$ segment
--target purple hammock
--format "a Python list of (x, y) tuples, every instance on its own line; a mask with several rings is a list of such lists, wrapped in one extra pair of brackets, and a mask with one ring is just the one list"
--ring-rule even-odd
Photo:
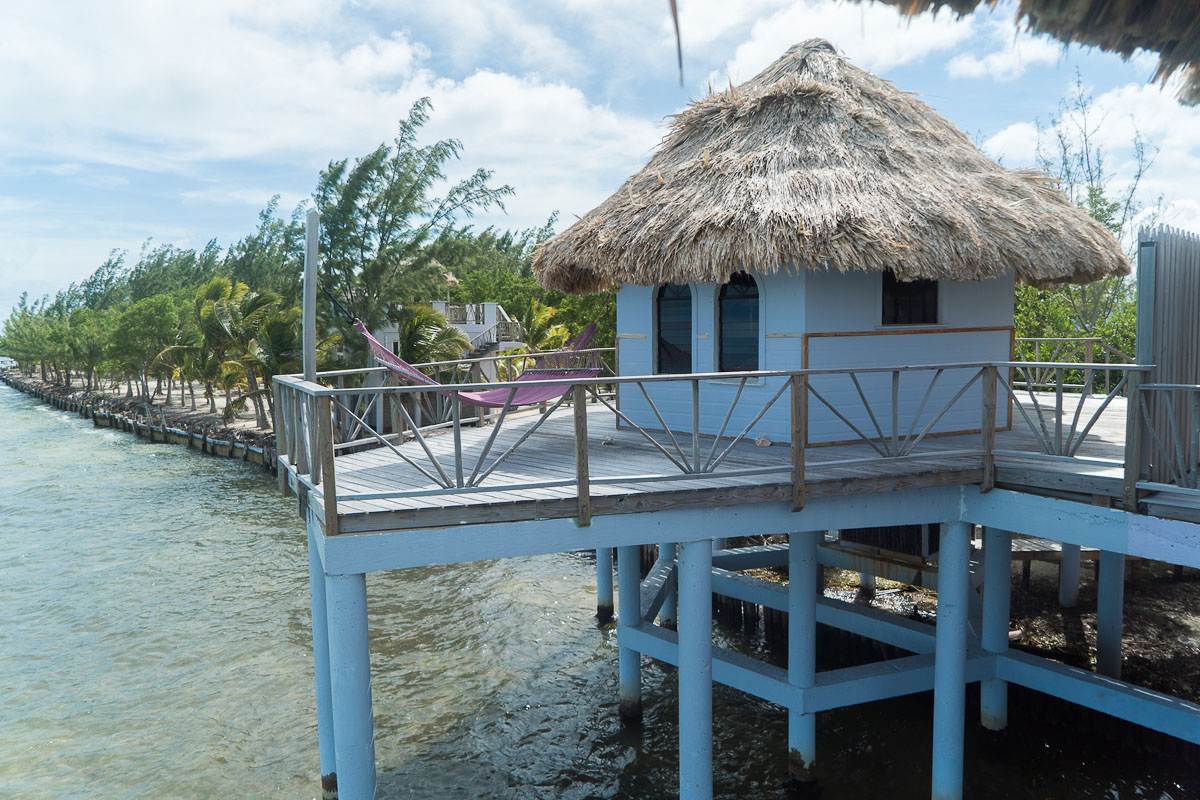
[[(581, 352), (594, 333), (595, 327), (593, 323), (561, 351), (535, 356), (533, 367), (525, 369), (513, 382), (566, 379), (567, 380), (597, 377), (602, 371), (598, 352)], [(458, 391), (460, 401), (473, 406), (492, 408), (537, 404), (558, 398), (571, 388), (569, 384), (556, 385), (534, 385), (526, 387), (492, 389), (479, 392)], [(354, 326), (366, 340), (375, 358), (382, 364), (411, 383), (433, 386), (442, 385), (400, 358), (371, 335), (363, 323), (356, 320)], [(447, 390), (438, 390), (439, 395), (447, 396), (452, 394)]]

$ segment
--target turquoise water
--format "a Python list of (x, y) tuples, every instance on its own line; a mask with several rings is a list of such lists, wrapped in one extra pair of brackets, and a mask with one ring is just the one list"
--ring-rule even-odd
[[(25, 798), (312, 798), (320, 795), (313, 700), (304, 530), (291, 501), (279, 498), (269, 474), (238, 462), (202, 457), (181, 447), (151, 444), (47, 407), (0, 385), (0, 796)], [(368, 578), (380, 796), (386, 798), (667, 798), (675, 795), (675, 701), (672, 671), (649, 663), (645, 671), (646, 721), (641, 730), (625, 730), (616, 722), (616, 637), (594, 627), (594, 564), (583, 557), (566, 555), (415, 570)], [(971, 797), (1105, 797), (1188, 798), (1195, 768), (1033, 725), (1014, 732), (1000, 749), (969, 740), (967, 779)], [(881, 795), (899, 798), (928, 797), (929, 699), (923, 696), (823, 714), (818, 722), (823, 799)], [(782, 710), (718, 686), (715, 693), (717, 788), (723, 798), (782, 798), (785, 722)], [(768, 656), (765, 643), (726, 632), (727, 643)]]

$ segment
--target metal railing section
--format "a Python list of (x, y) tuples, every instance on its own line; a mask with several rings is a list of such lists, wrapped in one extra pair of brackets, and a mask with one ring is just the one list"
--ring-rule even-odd
[[(1019, 337), (1014, 339), (1015, 359), (1028, 364), (1071, 364), (1072, 368), (1067, 370), (1065, 389), (1077, 391), (1082, 388), (1084, 379), (1078, 369), (1081, 364), (1105, 364), (1100, 376), (1094, 379), (1095, 386), (1106, 391), (1113, 386), (1113, 368), (1106, 365), (1133, 365), (1135, 360), (1098, 337), (1049, 337), (1039, 338)], [(1032, 388), (1056, 389), (1059, 384), (1057, 372), (1051, 368), (1030, 368), (1024, 378)]]
[[(863, 443), (872, 453), (861, 457), (808, 461), (809, 468), (928, 458), (979, 459), (984, 491), (994, 486), (996, 456), (1123, 467), (1125, 508), (1136, 509), (1139, 490), (1157, 490), (1164, 484), (1145, 481), (1142, 432), (1152, 461), (1165, 469), (1169, 486), (1200, 492), (1200, 386), (1141, 385), (1146, 366), (1107, 363), (1001, 362), (918, 366), (678, 375), (632, 376), (450, 384), (436, 387), (386, 385), (386, 371), (371, 369), (324, 373), (320, 383), (307, 383), (296, 376), (277, 376), (275, 386), (281, 462), (300, 484), (321, 493), (326, 507), (335, 507), (326, 525), (336, 526), (336, 502), (573, 487), (578, 497), (580, 524), (588, 524), (592, 485), (708, 480), (712, 478), (773, 475), (792, 482), (792, 507), (803, 508), (810, 421), (817, 412), (844, 425), (854, 436), (837, 444)], [(588, 453), (589, 405), (596, 414), (602, 408), (624, 428), (636, 432), (662, 460), (662, 467), (644, 474), (594, 475)], [(419, 473), (428, 484), (403, 490), (334, 492), (330, 481), (338, 453), (368, 445), (383, 449)], [(502, 469), (564, 406), (573, 408), (575, 471), (531, 482)], [(765, 415), (786, 401), (789, 407), (790, 457), (766, 464), (750, 464), (735, 457)], [(1105, 413), (1120, 413), (1113, 401), (1123, 393), (1131, 399), (1124, 410), (1126, 441), (1119, 459), (1080, 455), (1081, 447)], [(994, 445), (998, 418), (1008, 401), (1036, 440), (1040, 452), (1001, 450)], [(962, 433), (949, 446), (936, 446), (937, 425), (953, 410), (959, 421), (965, 412), (978, 413), (978, 446), (963, 447)], [(689, 387), (692, 425), (669, 424), (655, 387), (670, 382)], [(476, 407), (464, 412), (461, 392), (509, 388), (508, 400), (487, 420)], [(513, 407), (517, 389), (532, 386), (564, 387), (563, 395), (534, 409)], [(417, 413), (422, 399), (446, 391), (447, 419), (424, 425)], [(1166, 429), (1151, 426), (1146, 397), (1159, 396), (1171, 411)], [(715, 402), (726, 403), (716, 435), (701, 431), (701, 405), (711, 414)], [(639, 424), (616, 398), (622, 387), (626, 397), (643, 403), (639, 420), (653, 419), (658, 426)], [(491, 431), (464, 448), (462, 427), (490, 425)], [(1097, 374), (1106, 368), (1118, 376), (1103, 393), (1096, 389)], [(1051, 376), (1050, 392), (1034, 392), (1033, 372)], [(717, 380), (726, 399), (701, 395)], [(747, 384), (767, 387), (751, 403)], [(1067, 378), (1073, 369), (1082, 376), (1077, 388)], [(462, 365), (452, 362), (435, 366), (462, 372)], [(521, 354), (475, 361), (530, 358)], [(347, 379), (363, 382), (354, 388), (342, 385)], [(518, 424), (518, 435), (500, 438)]]

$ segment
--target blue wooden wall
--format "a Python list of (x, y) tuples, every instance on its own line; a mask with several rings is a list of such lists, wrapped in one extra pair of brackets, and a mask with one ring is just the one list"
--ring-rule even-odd
[[(1013, 291), (1012, 276), (985, 282), (941, 282), (939, 302), (940, 324), (906, 330), (879, 325), (882, 281), (880, 273), (839, 273), (829, 270), (807, 270), (794, 274), (755, 275), (760, 289), (760, 370), (777, 370), (936, 364), (1006, 360), (1010, 358)], [(654, 287), (626, 286), (617, 292), (619, 368), (621, 375), (647, 375), (655, 372), (654, 325)], [(971, 376), (968, 370), (947, 370), (938, 380), (918, 419), (917, 415), (934, 372), (914, 372), (902, 374), (897, 415), (899, 434), (920, 433)], [(694, 341), (692, 370), (702, 373), (715, 371), (717, 285), (695, 283), (692, 288)], [(863, 431), (875, 437), (875, 428), (850, 379), (845, 375), (813, 376), (811, 385)], [(691, 431), (691, 385), (686, 381), (647, 385), (653, 400), (673, 430)], [(737, 391), (737, 379), (701, 380), (701, 432), (716, 434)], [(736, 435), (781, 386), (778, 379), (748, 381), (725, 435)], [(980, 428), (980, 388), (977, 382), (933, 428), (934, 433)], [(856, 434), (814, 398), (810, 403), (810, 441), (816, 443), (853, 440)], [(888, 376), (862, 376), (860, 380), (875, 416), (888, 436), (891, 431), (891, 384)], [(789, 441), (789, 409), (786, 391), (750, 432), (753, 437), (764, 435), (773, 442)], [(620, 392), (620, 409), (638, 424), (650, 428), (661, 428), (637, 386), (623, 386)], [(1007, 404), (998, 396), (998, 425), (1007, 423)]]

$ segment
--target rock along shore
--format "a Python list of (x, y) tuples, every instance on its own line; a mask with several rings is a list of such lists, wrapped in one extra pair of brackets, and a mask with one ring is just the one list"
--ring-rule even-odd
[(94, 427), (122, 430), (153, 442), (183, 445), (211, 456), (236, 459), (260, 465), (272, 473), (276, 471), (275, 437), (273, 433), (263, 434), (223, 426), (215, 415), (202, 415), (183, 422), (172, 411), (137, 399), (123, 400), (80, 389), (69, 391), (57, 384), (44, 384), (38, 380), (26, 380), (12, 370), (0, 372), (0, 382), (38, 399), (54, 407), (92, 420)]

